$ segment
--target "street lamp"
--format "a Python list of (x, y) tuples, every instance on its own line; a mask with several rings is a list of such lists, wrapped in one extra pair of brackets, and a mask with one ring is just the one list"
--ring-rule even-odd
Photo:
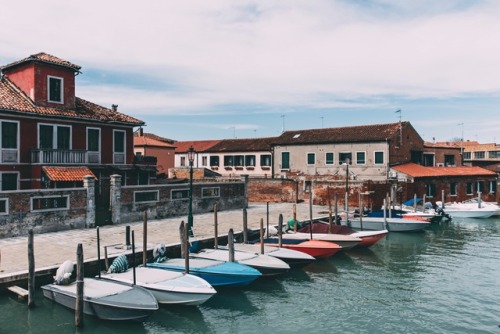
[(192, 199), (193, 185), (192, 186), (193, 178), (193, 164), (195, 156), (195, 152), (192, 146), (191, 145), (187, 153), (187, 155), (190, 169), (189, 172), (189, 196), (188, 217), (188, 225), (187, 223), (188, 232), (189, 236), (194, 236), (193, 229), (192, 231), (193, 225), (192, 203)]
[(345, 194), (345, 207), (346, 219), (346, 223), (349, 223), (349, 216), (348, 212), (349, 207), (348, 200), (348, 189), (349, 171), (349, 167), (350, 159), (348, 158), (346, 158), (344, 163), (342, 164), (346, 166), (346, 175)]

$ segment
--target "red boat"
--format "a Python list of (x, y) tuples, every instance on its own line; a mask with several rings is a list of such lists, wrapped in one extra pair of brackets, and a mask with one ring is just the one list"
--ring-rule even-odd
[[(339, 245), (331, 242), (316, 240), (308, 240), (306, 241), (301, 241), (297, 243), (287, 242), (282, 242), (281, 247), (294, 250), (303, 252), (316, 258), (327, 258), (332, 256), (343, 248)], [(278, 238), (269, 238), (264, 241), (266, 246), (273, 246), (278, 247)]]
[[(332, 233), (335, 234), (348, 235), (362, 239), (360, 243), (355, 246), (357, 247), (369, 247), (373, 245), (383, 238), (388, 234), (389, 230), (373, 231), (356, 231), (346, 226), (332, 224)], [(329, 234), (329, 223), (322, 220), (316, 220), (318, 221), (313, 221), (312, 226), (313, 233), (320, 233)], [(299, 232), (309, 233), (310, 229), (310, 223), (303, 223), (303, 227), (298, 229)]]

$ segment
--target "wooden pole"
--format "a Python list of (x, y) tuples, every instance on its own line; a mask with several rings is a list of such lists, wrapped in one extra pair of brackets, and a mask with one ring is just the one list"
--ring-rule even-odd
[(35, 285), (35, 268), (34, 245), (34, 238), (33, 229), (30, 229), (28, 233), (28, 263), (29, 261), (28, 268), (29, 273), (28, 276), (28, 307), (33, 308), (35, 305), (34, 301)]
[(217, 249), (218, 247), (218, 206), (216, 202), (214, 205), (214, 249)]
[(235, 258), (234, 239), (234, 234), (233, 229), (230, 229), (228, 233), (228, 244), (229, 258), (229, 262), (235, 262)]
[(104, 248), (105, 264), (105, 270), (108, 271), (109, 269), (108, 253), (107, 251), (108, 247), (106, 245)]
[(264, 233), (263, 228), (264, 230), (263, 224), (263, 220), (261, 217), (260, 224), (260, 248), (261, 254), (264, 254)]
[(282, 246), (282, 240), (283, 222), (283, 216), (281, 213), (279, 216), (278, 233), (278, 245), (280, 249)]
[(442, 200), (442, 208), (444, 211), (445, 207), (445, 200), (444, 191), (443, 189), (441, 194)]
[(417, 195), (415, 192), (414, 197), (414, 212), (417, 212)]
[(185, 258), (187, 253), (186, 249), (185, 235), (184, 231), (185, 227), (185, 225), (184, 221), (181, 221), (181, 223), (179, 227), (180, 245), (181, 251), (181, 258)]
[(424, 193), (422, 201), (422, 212), (425, 212), (425, 204), (426, 200), (426, 196)]
[(294, 228), (294, 232), (297, 232), (298, 225), (297, 220), (297, 211), (296, 204), (294, 204), (293, 207), (293, 220)]
[(313, 221), (312, 214), (312, 188), (309, 193), (309, 206), (310, 222), (309, 221), (310, 229), (310, 237), (311, 241), (313, 239), (312, 228), (312, 219)]
[(333, 233), (332, 218), (332, 209), (331, 202), (330, 191), (330, 187), (327, 187), (327, 193), (328, 203), (328, 207), (329, 225), (329, 234)]
[(269, 238), (269, 202), (267, 202), (266, 205), (266, 209), (267, 225), (267, 230), (266, 228), (267, 234), (267, 238)]
[(188, 233), (188, 228), (185, 224), (182, 220), (179, 229), (181, 245), (181, 257), (185, 259), (185, 273), (188, 274), (190, 269), (189, 264), (189, 247), (188, 243), (189, 238)]
[(335, 191), (334, 196), (334, 208), (335, 220), (336, 224), (341, 224), (338, 221), (338, 201), (337, 194)]
[(248, 244), (248, 233), (247, 216), (247, 209), (245, 208), (243, 208), (243, 242), (244, 244)]
[(136, 276), (135, 259), (135, 255), (136, 257), (135, 250), (135, 239), (134, 232), (132, 229), (132, 259), (133, 277), (133, 285), (136, 285)]
[(147, 210), (144, 210), (143, 219), (143, 266), (146, 266), (147, 262), (147, 218)]
[(100, 234), (99, 227), (100, 226), (96, 227), (97, 239), (97, 259), (98, 259), (97, 263), (98, 271), (98, 275), (99, 279), (101, 278), (101, 274), (100, 259)]
[(76, 290), (77, 290), (75, 310), (75, 323), (76, 327), (83, 327), (84, 295), (84, 263), (83, 248), (80, 242), (77, 247), (77, 266), (76, 281), (77, 285)]
[(385, 198), (383, 202), (384, 206), (384, 214), (383, 212), (384, 224), (385, 228), (387, 229), (387, 214), (386, 207), (387, 209), (386, 203), (387, 205), (386, 200)]
[(360, 226), (361, 232), (363, 229), (363, 225), (362, 218), (363, 214), (362, 197), (361, 193), (358, 193), (359, 207)]

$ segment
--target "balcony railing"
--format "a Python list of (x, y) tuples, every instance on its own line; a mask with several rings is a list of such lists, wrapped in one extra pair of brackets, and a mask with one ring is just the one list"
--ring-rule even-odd
[(44, 149), (31, 150), (31, 163), (50, 164), (86, 164), (99, 163), (100, 161), (99, 157), (97, 156), (95, 152), (90, 152), (83, 150), (66, 150)]

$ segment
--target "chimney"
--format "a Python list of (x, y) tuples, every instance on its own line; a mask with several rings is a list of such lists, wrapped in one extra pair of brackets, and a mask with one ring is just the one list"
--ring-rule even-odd
[(112, 110), (113, 112), (117, 112), (118, 105), (114, 104), (112, 104)]
[(143, 136), (143, 129), (141, 126), (139, 129), (139, 135), (142, 136)]

